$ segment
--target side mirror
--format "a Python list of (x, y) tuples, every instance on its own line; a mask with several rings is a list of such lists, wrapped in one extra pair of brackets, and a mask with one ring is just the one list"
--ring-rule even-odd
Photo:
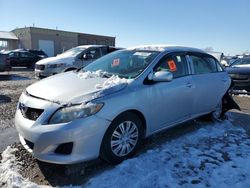
[(83, 61), (84, 60), (87, 60), (88, 58), (87, 54), (85, 52), (82, 56)]
[(150, 80), (156, 82), (168, 82), (173, 80), (173, 74), (171, 72), (167, 71), (157, 71), (159, 72), (151, 73), (148, 75), (148, 80)]

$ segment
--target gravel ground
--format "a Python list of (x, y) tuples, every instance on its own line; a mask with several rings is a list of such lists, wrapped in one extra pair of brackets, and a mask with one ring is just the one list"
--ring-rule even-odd
[(35, 82), (33, 71), (25, 71), (21, 70), (21, 71), (17, 69), (16, 71), (12, 71), (8, 73), (10, 74), (2, 73), (0, 75), (0, 130), (2, 130), (10, 127), (14, 127), (14, 125), (13, 120), (18, 100), (21, 94), (26, 87)]
[[(12, 147), (19, 149), (15, 153), (17, 160), (21, 162), (21, 167), (20, 172), (22, 176), (38, 184), (43, 185), (61, 186), (70, 184), (75, 185), (83, 184), (89, 180), (93, 176), (113, 167), (99, 160), (92, 161), (87, 163), (66, 166), (62, 165), (53, 165), (38, 161), (17, 142)], [(14, 130), (14, 125), (13, 120), (18, 99), (23, 90), (29, 85), (35, 82), (34, 76), (32, 71), (15, 70), (8, 75), (0, 75), (0, 143), (2, 143), (10, 138), (10, 140), (1, 147), (6, 147), (8, 143), (12, 143), (17, 137), (11, 141), (11, 139), (16, 133)], [(143, 153), (150, 149), (159, 147), (163, 143), (173, 140), (198, 129), (202, 126), (206, 126), (207, 122), (199, 120), (191, 121), (179, 126), (157, 134), (145, 140), (141, 149), (138, 153), (139, 154)], [(233, 96), (242, 109), (242, 113), (235, 111), (230, 112), (231, 122), (236, 125), (241, 126), (250, 134), (250, 97), (245, 97)], [(0, 148), (0, 152), (5, 148)], [(0, 154), (0, 161), (1, 159), (1, 153)]]

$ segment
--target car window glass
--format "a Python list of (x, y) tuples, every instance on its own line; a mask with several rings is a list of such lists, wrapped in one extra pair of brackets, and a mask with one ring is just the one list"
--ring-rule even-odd
[(29, 57), (27, 53), (20, 53), (20, 57)]
[(9, 57), (18, 57), (18, 53), (16, 52), (11, 52), (9, 55)]
[(9, 56), (10, 57), (14, 57), (14, 53), (10, 53)]
[(250, 64), (250, 59), (242, 59), (242, 64)]
[(154, 51), (134, 50), (119, 50), (108, 54), (88, 65), (82, 70), (87, 71), (95, 71), (100, 70), (104, 72), (108, 73), (112, 75), (118, 75), (123, 78), (123, 77), (128, 78), (134, 78), (136, 77), (143, 72), (146, 68), (155, 58), (159, 53), (159, 52)]
[(102, 47), (101, 49), (102, 55), (104, 55), (108, 53), (108, 48), (106, 47)]
[(172, 56), (164, 57), (159, 63), (154, 70), (154, 72), (165, 70), (169, 71), (173, 73), (173, 78), (176, 78), (188, 75), (188, 69), (186, 60), (185, 56), (179, 55), (176, 55)]
[(223, 71), (223, 69), (219, 62), (215, 59), (211, 57), (205, 57), (205, 61), (206, 59), (209, 63), (209, 64), (211, 67), (213, 71), (214, 72), (218, 72), (216, 71), (221, 72)]
[(195, 74), (204, 74), (208, 73), (217, 72), (217, 67), (214, 60), (211, 58), (203, 57), (192, 55), (190, 57), (192, 60)]
[(100, 50), (101, 49), (97, 48), (95, 49), (91, 49), (89, 52), (90, 55), (92, 59), (96, 59), (100, 57), (101, 57)]

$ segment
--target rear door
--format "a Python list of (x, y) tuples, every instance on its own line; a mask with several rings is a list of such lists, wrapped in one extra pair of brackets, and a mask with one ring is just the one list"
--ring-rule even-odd
[(35, 63), (37, 60), (37, 58), (32, 53), (26, 52), (21, 52), (20, 54), (20, 58), (22, 66), (29, 67), (33, 67)]
[(169, 82), (158, 82), (148, 86), (148, 90), (149, 98), (151, 119), (153, 124), (152, 131), (154, 132), (174, 123), (176, 123), (189, 118), (190, 114), (190, 110), (193, 105), (193, 95), (192, 97), (193, 89), (192, 77), (189, 73), (188, 65), (184, 54), (178, 53), (173, 53), (162, 58), (154, 69), (154, 72), (160, 71), (165, 69), (173, 73), (173, 80)]
[(191, 64), (193, 76), (193, 80), (195, 88), (195, 92), (193, 94), (194, 99), (194, 103), (193, 114), (196, 115), (210, 112), (218, 105), (230, 84), (230, 79), (226, 72), (223, 71), (217, 60), (213, 57), (207, 54), (197, 53), (189, 53), (189, 59)]
[(19, 52), (10, 52), (8, 58), (9, 61), (12, 67), (14, 66), (15, 67), (16, 66), (20, 66), (20, 61)]

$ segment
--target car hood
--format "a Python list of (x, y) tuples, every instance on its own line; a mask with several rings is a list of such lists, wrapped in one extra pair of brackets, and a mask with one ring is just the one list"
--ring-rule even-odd
[(74, 61), (74, 57), (63, 57), (58, 56), (54, 57), (49, 57), (41, 60), (36, 63), (38, 65), (52, 64), (61, 63), (69, 64), (73, 62)]
[(113, 76), (110, 78), (104, 78), (96, 75), (92, 76), (82, 77), (76, 72), (72, 71), (68, 72), (49, 77), (38, 82), (33, 84), (26, 89), (27, 94), (35, 97), (43, 99), (60, 104), (65, 104), (69, 103), (73, 104), (77, 104), (85, 102), (101, 97), (117, 92), (125, 88), (128, 83), (128, 79), (121, 79), (117, 77)]
[(229, 74), (246, 74), (250, 75), (250, 67), (229, 67), (225, 69)]

